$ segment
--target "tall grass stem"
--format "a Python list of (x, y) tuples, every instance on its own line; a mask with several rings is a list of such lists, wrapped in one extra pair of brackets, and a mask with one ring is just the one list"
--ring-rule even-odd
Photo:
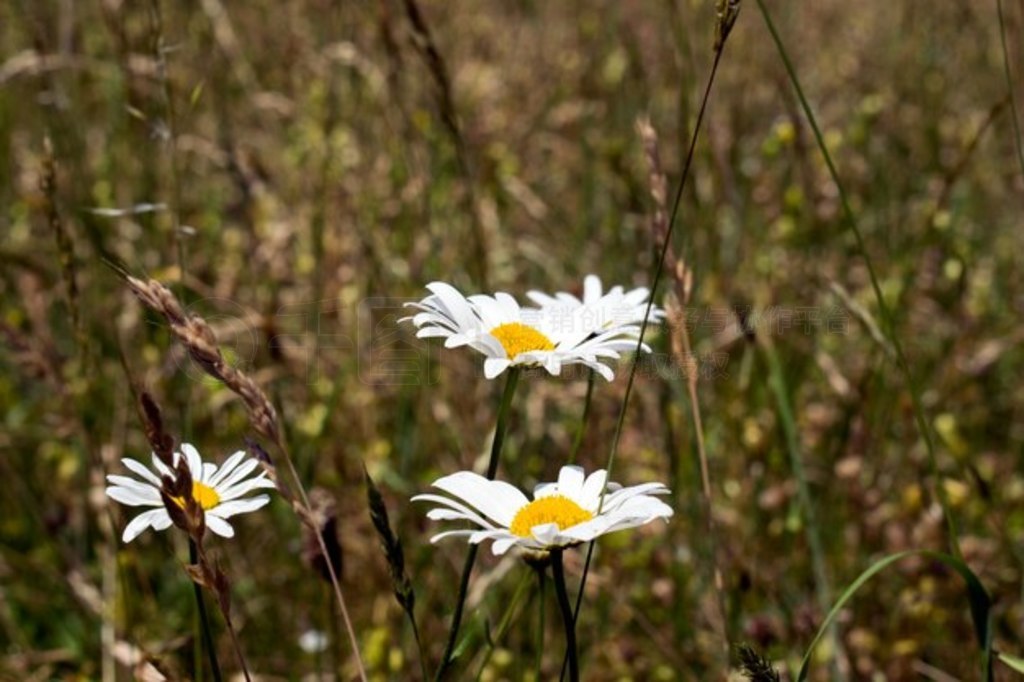
[(839, 196), (845, 223), (855, 239), (858, 250), (863, 258), (882, 319), (885, 332), (895, 352), (898, 367), (904, 377), (911, 399), (915, 420), (925, 444), (937, 498), (943, 511), (951, 552), (957, 559), (962, 558), (956, 522), (951, 512), (947, 493), (940, 474), (934, 438), (926, 418), (920, 394), (920, 390), (915, 381), (895, 328), (894, 316), (884, 298), (875, 269), (867, 250), (863, 236), (858, 226), (845, 190), (818, 123), (797, 76), (794, 66), (785, 48), (763, 0), (756, 0), (757, 4), (809, 123)]
[[(634, 354), (631, 363), (622, 406), (619, 413), (606, 466), (607, 480), (611, 480), (612, 472), (643, 345), (643, 341), (659, 284), (663, 274), (665, 258), (670, 245), (683, 192), (694, 157), (695, 148), (723, 51), (720, 46), (716, 51), (703, 94), (699, 111), (691, 137), (679, 184), (676, 191), (664, 240), (657, 261), (650, 294), (642, 321)], [(589, 542), (583, 571), (573, 611), (573, 622), (577, 621), (580, 613), (585, 586), (593, 556), (595, 542)], [(565, 658), (560, 679), (564, 678), (568, 657)], [(600, 512), (606, 490), (602, 490), (598, 511)]]

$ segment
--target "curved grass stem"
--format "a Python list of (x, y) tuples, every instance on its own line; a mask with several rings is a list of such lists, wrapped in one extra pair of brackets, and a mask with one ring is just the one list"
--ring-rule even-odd
[(756, 0), (757, 4), (812, 131), (838, 193), (845, 224), (854, 237), (859, 252), (865, 264), (883, 323), (883, 329), (895, 352), (897, 366), (903, 376), (910, 394), (915, 421), (926, 447), (931, 475), (947, 528), (949, 546), (953, 555), (958, 558), (962, 558), (956, 523), (951, 511), (947, 493), (941, 477), (933, 435), (925, 415), (920, 390), (915, 380), (895, 328), (894, 316), (884, 298), (874, 266), (867, 251), (863, 236), (858, 226), (846, 193), (813, 111), (805, 95), (792, 62), (763, 0)]

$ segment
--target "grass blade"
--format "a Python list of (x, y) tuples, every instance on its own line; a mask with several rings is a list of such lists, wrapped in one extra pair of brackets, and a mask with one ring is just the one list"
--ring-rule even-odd
[(970, 609), (976, 636), (982, 651), (982, 679), (988, 682), (992, 681), (990, 619), (991, 599), (976, 574), (960, 559), (944, 553), (927, 550), (909, 550), (884, 557), (873, 564), (856, 578), (846, 589), (836, 602), (818, 630), (804, 656), (796, 680), (802, 682), (808, 678), (811, 657), (816, 646), (833, 624), (845, 605), (866, 582), (888, 567), (910, 556), (921, 556), (941, 563), (958, 573), (964, 581), (967, 588)]

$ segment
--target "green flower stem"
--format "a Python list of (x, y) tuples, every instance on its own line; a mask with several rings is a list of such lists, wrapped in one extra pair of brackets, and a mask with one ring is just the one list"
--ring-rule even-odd
[[(455, 647), (463, 613), (470, 577), (478, 551), (478, 545), (470, 545), (461, 576), (457, 600), (445, 649), (435, 676), (435, 680), (441, 680), (451, 663), (451, 657)], [(506, 434), (509, 410), (519, 379), (520, 369), (513, 367), (508, 370), (508, 375), (498, 412), (493, 441), (486, 476), (488, 480), (493, 480), (496, 474)]]
[(584, 433), (589, 419), (590, 413), (596, 373), (593, 369), (590, 369), (588, 376), (588, 382), (582, 416), (576, 432), (572, 448), (569, 455), (567, 463), (574, 464), (582, 443)]
[[(216, 682), (222, 682), (222, 677), (206, 609), (201, 587), (193, 581), (193, 588), (203, 636), (203, 646), (206, 648), (213, 677)], [(189, 543), (189, 549), (190, 563), (194, 565), (198, 562), (198, 553), (196, 543), (190, 538)], [(199, 671), (197, 670), (197, 679), (200, 679)]]
[(536, 671), (535, 679), (539, 681), (543, 679), (542, 673), (543, 653), (545, 645), (546, 577), (546, 568), (544, 565), (536, 567), (538, 579), (538, 598), (539, 620), (537, 636), (536, 657), (535, 667)]
[(568, 661), (569, 682), (579, 682), (579, 667), (575, 631), (575, 616), (567, 594), (563, 563), (563, 549), (551, 550), (551, 560), (556, 594), (565, 627), (566, 647), (566, 657)]

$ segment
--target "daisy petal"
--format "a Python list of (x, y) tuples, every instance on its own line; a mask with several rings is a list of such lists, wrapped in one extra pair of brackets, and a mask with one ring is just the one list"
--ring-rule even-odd
[(166, 520), (169, 526), (170, 520), (165, 509), (155, 509), (144, 512), (135, 517), (125, 528), (122, 535), (122, 541), (127, 544), (133, 540), (146, 529), (159, 523), (162, 525), (162, 517), (166, 517)]
[(162, 499), (156, 489), (149, 487), (142, 487), (142, 484), (137, 484), (139, 487), (131, 487), (123, 485), (117, 485), (106, 488), (105, 492), (108, 497), (122, 504), (129, 506), (163, 506)]
[(223, 519), (211, 514), (206, 514), (205, 519), (206, 525), (208, 529), (217, 535), (227, 538), (230, 538), (234, 536), (234, 531), (231, 525)]
[(159, 487), (161, 484), (159, 477), (143, 464), (136, 460), (129, 458), (122, 458), (121, 461), (124, 466), (134, 473), (138, 475), (148, 482)]
[(263, 507), (270, 502), (270, 496), (264, 494), (242, 500), (236, 500), (223, 503), (215, 507), (207, 512), (207, 517), (214, 516), (224, 519), (229, 518), (238, 514), (251, 512)]
[(181, 443), (181, 450), (186, 458), (192, 477), (194, 481), (202, 481), (203, 469), (203, 463), (200, 455), (194, 446), (188, 443)]
[(558, 480), (558, 493), (565, 496), (579, 504), (582, 491), (582, 487), (584, 482), (584, 472), (581, 466), (568, 465), (562, 467), (559, 473)]
[(276, 484), (262, 473), (260, 476), (236, 484), (228, 488), (221, 488), (219, 491), (219, 497), (222, 502), (230, 501), (242, 496), (256, 489), (276, 489)]

